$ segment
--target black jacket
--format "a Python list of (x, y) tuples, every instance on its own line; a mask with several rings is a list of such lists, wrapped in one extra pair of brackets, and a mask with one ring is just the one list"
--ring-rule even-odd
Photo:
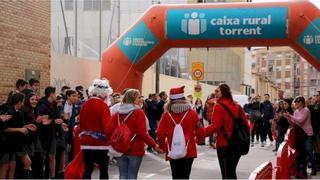
[(272, 105), (270, 101), (264, 101), (262, 104), (261, 112), (263, 115), (263, 120), (269, 120), (273, 118), (274, 116), (274, 111)]
[(40, 139), (42, 144), (46, 151), (47, 149), (49, 147), (55, 137), (55, 119), (57, 119), (59, 117), (58, 110), (56, 102), (53, 102), (51, 105), (50, 103), (46, 97), (44, 97), (40, 99), (38, 103), (39, 111), (39, 115), (48, 115), (51, 122), (49, 125), (42, 125), (42, 126), (39, 132), (40, 134)]
[(157, 117), (159, 121), (161, 119), (162, 115), (164, 112), (165, 101), (164, 101), (161, 99), (157, 105), (158, 111), (158, 117)]
[(159, 116), (158, 107), (158, 102), (154, 101), (149, 101), (147, 104), (147, 116), (150, 124), (156, 124), (158, 120), (159, 121), (160, 120)]
[[(23, 145), (27, 138), (27, 135), (17, 132), (13, 133), (4, 133), (5, 139), (5, 149), (11, 152), (13, 152), (21, 149)], [(4, 105), (8, 107), (6, 107), (6, 111), (5, 113), (12, 115), (12, 118), (4, 123), (5, 124), (5, 128), (22, 128), (24, 125), (24, 115), (22, 111), (21, 110), (17, 110), (12, 106), (14, 105)]]

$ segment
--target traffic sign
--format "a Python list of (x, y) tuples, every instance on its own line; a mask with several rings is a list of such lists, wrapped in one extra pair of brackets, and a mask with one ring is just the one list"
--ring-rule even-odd
[(193, 80), (203, 80), (204, 78), (204, 63), (202, 62), (193, 62), (192, 65), (192, 76)]

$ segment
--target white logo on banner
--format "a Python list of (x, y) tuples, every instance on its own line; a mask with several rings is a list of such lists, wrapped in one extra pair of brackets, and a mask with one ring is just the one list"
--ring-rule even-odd
[(320, 35), (316, 35), (315, 38), (315, 44), (320, 44)]
[(132, 38), (125, 38), (123, 42), (124, 45), (127, 46), (131, 45), (132, 43)]
[(305, 35), (303, 40), (304, 44), (305, 44), (309, 45), (314, 43), (314, 39), (312, 35)]
[(181, 31), (187, 34), (192, 35), (198, 35), (203, 33), (206, 32), (207, 28), (207, 21), (205, 18), (204, 20), (205, 14), (203, 13), (192, 12), (191, 14), (189, 13), (185, 13), (184, 15), (184, 19), (182, 19), (181, 24)]
[(150, 41), (143, 39), (145, 38), (132, 38), (128, 37), (123, 40), (123, 45), (126, 46), (140, 46), (144, 47), (155, 44), (155, 41), (149, 40)]

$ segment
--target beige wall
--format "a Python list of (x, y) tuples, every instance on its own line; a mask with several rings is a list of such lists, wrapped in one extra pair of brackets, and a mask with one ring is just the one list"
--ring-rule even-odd
[(62, 54), (52, 53), (51, 60), (51, 85), (57, 87), (58, 92), (63, 85), (67, 85), (73, 88), (78, 85), (82, 85), (85, 89), (89, 87), (93, 80), (100, 77), (100, 71), (101, 63), (96, 60), (80, 58)]
[(210, 49), (204, 48), (195, 48), (188, 52), (189, 71), (191, 74), (192, 62), (204, 62), (204, 69), (205, 73), (203, 81), (224, 81), (229, 84), (231, 88), (244, 93), (243, 88), (240, 84), (244, 81), (244, 48), (208, 48)]
[(262, 96), (267, 93), (270, 95), (270, 100), (274, 102), (278, 97), (278, 90), (275, 83), (273, 83), (268, 79), (256, 73), (254, 73), (252, 77), (252, 86), (255, 90), (255, 93), (251, 95), (253, 97), (258, 95)]

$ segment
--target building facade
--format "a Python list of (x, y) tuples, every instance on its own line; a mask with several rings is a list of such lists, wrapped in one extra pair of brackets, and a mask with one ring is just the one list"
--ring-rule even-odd
[(32, 77), (40, 80), (41, 93), (43, 94), (43, 89), (50, 84), (50, 1), (10, 1), (6, 0), (4, 1), (0, 1), (0, 20), (1, 24), (0, 29), (0, 70), (0, 102), (5, 101), (9, 92), (15, 89), (15, 83), (18, 78), (28, 80)]
[[(262, 77), (275, 84), (278, 90), (283, 90), (286, 96), (294, 97), (300, 95), (307, 97), (315, 95), (320, 86), (320, 75), (318, 71), (313, 67), (309, 63), (293, 50), (288, 47), (273, 47), (269, 49), (265, 48), (261, 48), (254, 50), (254, 57), (253, 55), (255, 61), (253, 65), (255, 70), (254, 74), (257, 76)], [(258, 91), (262, 88), (258, 86), (254, 87)]]
[[(52, 0), (51, 21), (52, 50), (57, 53), (70, 55), (88, 59), (99, 60), (101, 53), (115, 40), (124, 32), (133, 25), (152, 4), (167, 4), (173, 3), (177, 4), (186, 3), (188, 0), (134, 0), (130, 1), (112, 0), (60, 0)], [(181, 73), (180, 68), (186, 66), (186, 53), (185, 49), (171, 49), (160, 58), (160, 73), (181, 78)]]

